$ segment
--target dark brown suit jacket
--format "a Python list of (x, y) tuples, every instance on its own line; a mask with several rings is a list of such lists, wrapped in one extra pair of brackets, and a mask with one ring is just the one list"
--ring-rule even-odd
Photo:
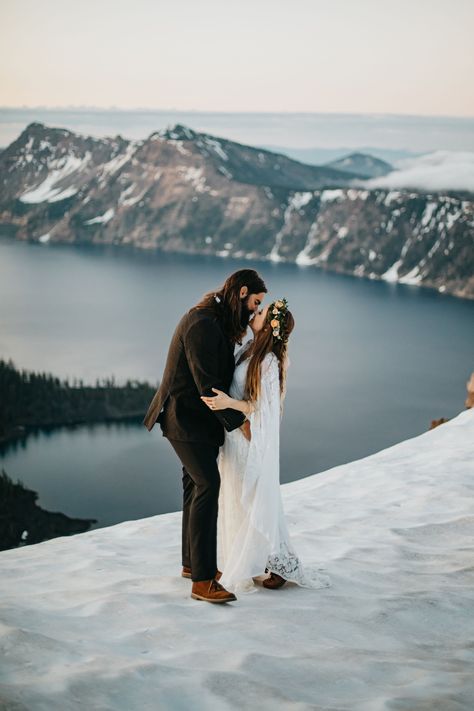
[(159, 422), (164, 436), (179, 441), (203, 442), (219, 446), (224, 443), (224, 428), (230, 431), (240, 426), (245, 420), (243, 413), (230, 409), (213, 412), (200, 399), (200, 395), (213, 395), (212, 387), (228, 392), (232, 379), (235, 366), (233, 351), (234, 347), (224, 333), (218, 313), (210, 309), (193, 309), (183, 316), (175, 331), (170, 345), (162, 381), (151, 402), (143, 422), (150, 432), (156, 421)]

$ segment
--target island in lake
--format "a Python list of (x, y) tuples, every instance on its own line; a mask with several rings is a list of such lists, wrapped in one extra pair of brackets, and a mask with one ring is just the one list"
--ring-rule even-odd
[(0, 390), (2, 397), (0, 404), (0, 443), (24, 436), (34, 429), (79, 424), (126, 420), (142, 420), (157, 387), (144, 381), (129, 380), (123, 385), (116, 384), (114, 376), (96, 381), (95, 386), (84, 384), (82, 380), (63, 380), (46, 373), (39, 373), (17, 369), (11, 360), (7, 361), (0, 359)]
[[(113, 376), (97, 382), (95, 386), (85, 385), (82, 380), (61, 380), (51, 374), (31, 372), (17, 369), (11, 360), (7, 361), (1, 359), (0, 364), (0, 444), (22, 437), (37, 429), (49, 429), (60, 426), (111, 421), (141, 421), (148, 405), (156, 390), (156, 386), (135, 380), (129, 380), (123, 385), (117, 385)], [(87, 531), (97, 520), (71, 518), (60, 512), (46, 511), (37, 504), (38, 494), (26, 488), (21, 481), (14, 482), (3, 469), (0, 478), (0, 550), (36, 543), (59, 536), (70, 535)]]

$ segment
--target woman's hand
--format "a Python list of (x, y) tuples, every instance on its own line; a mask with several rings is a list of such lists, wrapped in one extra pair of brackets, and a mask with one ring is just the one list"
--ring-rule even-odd
[(234, 400), (224, 392), (219, 390), (213, 387), (212, 390), (217, 396), (201, 396), (201, 400), (213, 411), (217, 410), (221, 410), (231, 408)]

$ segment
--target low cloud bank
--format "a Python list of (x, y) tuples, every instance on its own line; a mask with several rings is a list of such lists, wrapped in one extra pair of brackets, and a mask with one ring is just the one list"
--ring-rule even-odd
[(474, 152), (440, 151), (398, 161), (395, 165), (395, 170), (388, 175), (364, 181), (364, 185), (370, 187), (397, 188), (410, 188), (426, 190), (465, 190), (474, 191)]

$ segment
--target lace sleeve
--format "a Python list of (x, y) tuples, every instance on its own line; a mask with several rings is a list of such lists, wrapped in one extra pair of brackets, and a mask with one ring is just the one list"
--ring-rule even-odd
[[(251, 432), (251, 438), (243, 482), (242, 497), (242, 503), (244, 507), (253, 496), (262, 497), (261, 505), (256, 506), (256, 510), (263, 512), (271, 510), (272, 505), (277, 506), (276, 502), (265, 501), (265, 496), (275, 496), (279, 491), (279, 479), (280, 475), (279, 462), (280, 428), (280, 390), (278, 361), (274, 353), (269, 353), (263, 360), (261, 370), (261, 382), (260, 395), (254, 405), (254, 410), (249, 416)], [(271, 518), (267, 521), (264, 514), (259, 521), (254, 521), (254, 525), (267, 537), (276, 534), (273, 530), (274, 524)]]

